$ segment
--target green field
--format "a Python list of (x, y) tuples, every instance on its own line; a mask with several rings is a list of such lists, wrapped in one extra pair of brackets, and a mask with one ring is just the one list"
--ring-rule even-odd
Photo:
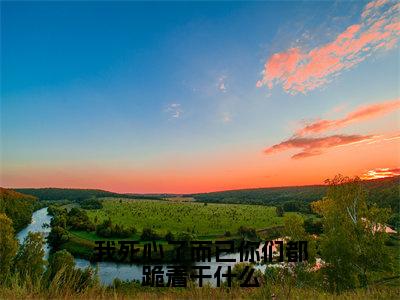
[(158, 234), (164, 234), (170, 231), (174, 233), (178, 233), (188, 231), (200, 236), (215, 236), (222, 235), (227, 231), (235, 234), (240, 226), (245, 226), (260, 229), (276, 226), (282, 224), (283, 219), (276, 216), (275, 208), (271, 207), (255, 205), (219, 204), (208, 204), (192, 202), (180, 202), (149, 200), (136, 200), (116, 199), (104, 199), (102, 209), (98, 210), (87, 210), (89, 217), (94, 222), (97, 216), (97, 224), (110, 217), (113, 223), (130, 227), (135, 227), (139, 232), (146, 227), (154, 229)]

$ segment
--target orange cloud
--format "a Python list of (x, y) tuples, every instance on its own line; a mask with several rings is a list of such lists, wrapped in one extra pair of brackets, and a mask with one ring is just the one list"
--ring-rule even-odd
[(302, 149), (300, 152), (293, 155), (291, 159), (299, 159), (322, 154), (327, 149), (335, 147), (369, 141), (373, 140), (374, 136), (370, 135), (331, 135), (333, 136), (308, 138), (302, 137), (294, 137), (272, 146), (263, 151), (267, 154), (271, 154), (287, 150), (299, 148)]
[(361, 174), (361, 179), (366, 180), (376, 179), (383, 178), (398, 176), (400, 175), (400, 168), (378, 168), (370, 170), (362, 175)]
[(384, 0), (377, 0), (367, 4), (362, 13), (361, 19), (360, 23), (349, 26), (346, 30), (338, 35), (335, 40), (330, 43), (315, 48), (309, 51), (304, 51), (298, 47), (289, 49), (282, 52), (273, 54), (267, 61), (263, 72), (263, 78), (257, 82), (257, 88), (266, 85), (270, 89), (277, 84), (281, 84), (284, 90), (289, 93), (294, 94), (300, 92), (304, 93), (326, 84), (343, 71), (351, 68), (360, 63), (374, 52), (380, 49), (390, 49), (394, 47), (398, 41), (400, 29), (400, 18), (398, 12), (400, 7), (400, 3)]
[(296, 134), (301, 136), (306, 134), (313, 133), (317, 133), (329, 130), (335, 129), (346, 126), (352, 123), (361, 121), (377, 117), (393, 111), (400, 108), (400, 98), (395, 100), (387, 101), (363, 106), (348, 114), (343, 118), (335, 120), (318, 120), (312, 123), (308, 124), (296, 132)]

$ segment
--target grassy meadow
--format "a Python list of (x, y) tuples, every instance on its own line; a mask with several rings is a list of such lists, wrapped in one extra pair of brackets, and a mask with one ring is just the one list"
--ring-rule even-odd
[(151, 228), (161, 235), (165, 234), (169, 231), (176, 233), (188, 231), (198, 236), (217, 237), (225, 234), (225, 232), (236, 233), (240, 226), (247, 226), (259, 229), (282, 225), (283, 219), (276, 216), (276, 211), (274, 207), (255, 205), (225, 204), (207, 204), (194, 202), (176, 201), (138, 200), (132, 200), (112, 198), (108, 198), (103, 200), (103, 208), (98, 210), (87, 210), (88, 215), (91, 220), (96, 223), (100, 223), (111, 217), (112, 222), (127, 227), (135, 227), (139, 232), (144, 228)]

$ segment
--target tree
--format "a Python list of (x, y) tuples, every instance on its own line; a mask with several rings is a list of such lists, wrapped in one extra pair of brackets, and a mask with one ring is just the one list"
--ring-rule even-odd
[(168, 241), (174, 241), (175, 237), (171, 231), (168, 231), (166, 235), (165, 236), (165, 240)]
[(279, 217), (283, 217), (284, 213), (284, 210), (282, 206), (277, 206), (276, 209), (276, 215)]
[(15, 268), (16, 272), (20, 274), (20, 276), (26, 279), (30, 277), (33, 281), (41, 277), (43, 273), (45, 264), (44, 257), (44, 248), (43, 250), (45, 244), (43, 235), (41, 233), (37, 233), (29, 232), (23, 243), (20, 248), (15, 258)]
[(0, 213), (0, 279), (1, 283), (10, 273), (10, 269), (12, 264), (13, 259), (16, 254), (18, 246), (18, 242), (14, 235), (14, 230), (11, 219), (7, 217), (4, 213)]
[(304, 220), (304, 228), (307, 233), (312, 234), (321, 234), (323, 229), (322, 221), (318, 220), (316, 220), (313, 218), (308, 218)]
[(238, 230), (238, 234), (244, 239), (255, 239), (257, 238), (257, 234), (255, 229), (251, 227), (240, 226)]
[(49, 280), (52, 280), (57, 273), (59, 272), (63, 272), (63, 274), (67, 276), (71, 274), (74, 270), (75, 266), (74, 258), (68, 251), (64, 249), (65, 250), (58, 251), (51, 255), (49, 258), (48, 263), (49, 261), (49, 266), (47, 272), (48, 272)]
[(50, 223), (51, 227), (53, 227), (57, 226), (61, 227), (65, 229), (67, 228), (67, 216), (64, 214), (57, 214), (52, 218)]
[(325, 271), (328, 276), (332, 290), (341, 291), (356, 286), (357, 284), (368, 285), (368, 272), (390, 268), (389, 256), (384, 244), (387, 237), (386, 233), (380, 230), (387, 220), (389, 215), (387, 209), (380, 209), (374, 206), (368, 207), (366, 200), (366, 193), (358, 177), (353, 179), (339, 175), (332, 180), (326, 180), (329, 186), (326, 198), (312, 204), (313, 210), (322, 216), (324, 234), (321, 235), (321, 248), (322, 258), (327, 264)]
[(34, 197), (16, 192), (12, 190), (5, 189), (0, 187), (0, 213), (5, 213), (12, 221), (13, 226), (16, 231), (20, 230), (29, 224), (31, 221), (34, 205), (36, 203), (37, 199)]
[(185, 241), (187, 242), (192, 241), (196, 239), (196, 235), (192, 233), (185, 231), (187, 232), (182, 232), (178, 234), (177, 240), (180, 241)]
[(155, 231), (150, 228), (143, 228), (141, 236), (141, 240), (144, 241), (152, 240), (156, 240), (160, 239), (160, 237)]
[(61, 245), (69, 240), (69, 234), (67, 230), (59, 226), (54, 226), (56, 227), (52, 227), (51, 231), (48, 236), (47, 239), (48, 243), (51, 245), (53, 250), (58, 250)]
[(46, 272), (46, 277), (49, 283), (49, 290), (58, 289), (65, 289), (68, 293), (72, 288), (75, 292), (79, 292), (83, 291), (90, 286), (92, 286), (97, 283), (97, 278), (93, 275), (95, 275), (95, 271), (90, 267), (83, 269), (79, 269), (75, 267), (74, 257), (66, 250), (58, 251), (52, 254), (49, 258), (49, 265)]
[(314, 262), (316, 254), (316, 244), (314, 239), (305, 231), (304, 226), (304, 220), (300, 215), (296, 214), (293, 214), (284, 216), (284, 227), (281, 233), (290, 240), (288, 241), (298, 242), (303, 241), (307, 241), (308, 262)]
[(304, 229), (303, 224), (304, 223), (303, 219), (300, 215), (296, 214), (291, 214), (293, 215), (286, 215), (284, 218), (284, 226), (283, 233), (284, 235), (289, 237), (291, 241), (298, 241), (306, 239), (307, 235)]

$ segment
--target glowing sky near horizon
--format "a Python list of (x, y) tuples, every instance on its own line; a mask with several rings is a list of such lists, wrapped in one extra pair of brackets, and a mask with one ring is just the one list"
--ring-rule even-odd
[(189, 193), (241, 188), (317, 184), (340, 173), (367, 179), (380, 178), (400, 174), (400, 115), (399, 72), (400, 4), (393, 1), (378, 0), (367, 2), (299, 1), (269, 2), (1, 2), (1, 146), (0, 185), (4, 187), (54, 187), (97, 188), (120, 192), (145, 193)]

